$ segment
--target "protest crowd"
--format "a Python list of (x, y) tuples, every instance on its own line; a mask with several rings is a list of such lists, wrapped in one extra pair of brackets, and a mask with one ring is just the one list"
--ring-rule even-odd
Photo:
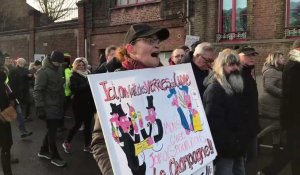
[[(246, 175), (245, 165), (257, 158), (259, 141), (267, 133), (272, 133), (272, 143), (273, 151), (271, 163), (262, 169), (257, 170), (257, 175), (277, 175), (285, 165), (290, 163), (293, 175), (300, 175), (300, 107), (298, 101), (300, 97), (300, 85), (298, 76), (300, 75), (300, 40), (296, 40), (287, 56), (279, 51), (269, 53), (262, 70), (263, 82), (263, 92), (259, 98), (254, 68), (256, 57), (259, 53), (251, 46), (243, 46), (225, 49), (217, 53), (215, 48), (211, 43), (197, 41), (190, 48), (186, 46), (176, 46), (168, 61), (170, 66), (181, 64), (191, 64), (216, 149), (218, 154), (214, 162), (214, 175)], [(23, 58), (18, 58), (8, 65), (4, 60), (10, 56), (0, 51), (0, 138), (1, 160), (4, 175), (12, 175), (11, 162), (17, 162), (10, 152), (13, 145), (11, 122), (5, 120), (4, 111), (11, 106), (15, 109), (20, 138), (30, 138), (34, 131), (26, 127), (26, 123), (39, 119), (44, 120), (47, 131), (41, 139), (33, 141), (42, 143), (36, 155), (41, 159), (47, 159), (52, 164), (59, 167), (64, 167), (68, 164), (63, 157), (72, 156), (72, 140), (82, 127), (84, 135), (82, 151), (93, 156), (103, 175), (114, 175), (110, 160), (98, 115), (96, 110), (90, 86), (87, 78), (89, 74), (99, 74), (165, 66), (159, 60), (160, 43), (169, 38), (169, 30), (165, 28), (153, 28), (145, 23), (132, 25), (129, 29), (121, 46), (108, 45), (104, 55), (96, 69), (92, 69), (87, 58), (81, 57), (77, 58), (71, 63), (72, 55), (56, 50), (52, 51), (44, 60), (39, 60), (29, 63)], [(73, 128), (67, 129), (64, 123), (67, 109), (71, 109), (74, 122)], [(133, 174), (142, 174), (144, 164), (136, 168), (134, 164), (128, 164)], [(268, 127), (262, 128), (259, 121), (259, 116), (265, 116), (270, 119)], [(61, 132), (67, 132), (62, 145), (57, 145), (57, 135)], [(58, 149), (63, 149), (66, 155), (60, 155)]]

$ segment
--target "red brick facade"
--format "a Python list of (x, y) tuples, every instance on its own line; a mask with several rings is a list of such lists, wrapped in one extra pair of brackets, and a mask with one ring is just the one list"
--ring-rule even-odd
[(250, 45), (256, 48), (260, 54), (257, 59), (257, 72), (260, 72), (261, 66), (268, 53), (277, 50), (281, 50), (287, 54), (290, 46), (296, 38), (287, 39), (284, 34), (285, 26), (286, 0), (247, 0), (247, 28), (245, 40), (230, 40), (218, 42), (216, 36), (219, 26), (219, 2), (222, 0), (211, 0), (207, 1), (199, 0), (156, 0), (146, 3), (127, 6), (116, 6), (114, 0), (83, 0), (77, 4), (78, 10), (79, 15), (78, 20), (50, 25), (41, 27), (38, 23), (38, 13), (30, 13), (29, 20), (29, 27), (21, 30), (5, 32), (0, 33), (0, 50), (10, 53), (12, 57), (21, 56), (31, 59), (34, 53), (47, 53), (54, 49), (59, 49), (71, 53), (72, 57), (83, 56), (87, 56), (95, 67), (98, 63), (99, 53), (105, 49), (108, 45), (121, 45), (126, 32), (131, 24), (142, 22), (147, 23), (155, 27), (166, 27), (170, 29), (171, 35), (169, 39), (162, 44), (162, 51), (172, 51), (174, 48), (184, 44), (185, 39), (185, 35), (189, 34), (189, 28), (192, 35), (200, 36), (200, 40), (214, 43), (218, 50), (228, 47), (232, 47), (236, 45)]

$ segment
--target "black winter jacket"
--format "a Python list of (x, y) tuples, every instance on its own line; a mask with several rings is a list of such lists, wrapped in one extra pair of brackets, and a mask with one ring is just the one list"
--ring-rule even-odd
[(195, 63), (191, 62), (192, 67), (194, 74), (196, 80), (197, 86), (198, 87), (201, 98), (203, 101), (203, 95), (206, 88), (205, 84), (204, 86), (204, 81), (207, 76), (209, 75), (209, 71), (207, 70), (200, 70)]
[(281, 106), (281, 110), (280, 114), (282, 127), (285, 129), (290, 129), (298, 132), (299, 135), (300, 129), (300, 102), (299, 104), (300, 96), (300, 83), (299, 79), (300, 73), (300, 61), (297, 61), (289, 60), (287, 64), (285, 65), (283, 73), (282, 84), (282, 95)]
[(70, 79), (70, 88), (72, 92), (73, 96), (74, 95), (72, 100), (73, 104), (73, 109), (81, 109), (86, 111), (95, 113), (95, 106), (93, 98), (90, 87), (88, 81), (89, 80), (85, 77), (84, 77), (75, 71), (73, 71), (71, 76)]
[(259, 124), (258, 115), (258, 93), (257, 86), (256, 82), (251, 73), (252, 69), (252, 68), (244, 66), (242, 70), (242, 76), (244, 84), (244, 89), (241, 103), (242, 105), (243, 116), (245, 117), (245, 121), (247, 124), (246, 128), (250, 131), (249, 133), (249, 137), (255, 138), (258, 133), (260, 128)]
[(245, 155), (247, 148), (247, 144), (249, 143), (248, 132), (247, 128), (244, 126), (248, 123), (245, 123), (241, 106), (242, 94), (236, 94), (230, 95), (226, 94), (223, 88), (217, 80), (213, 80), (211, 84), (207, 88), (204, 94), (204, 107), (209, 125), (218, 154), (219, 157), (233, 158)]
[(20, 67), (16, 67), (9, 72), (9, 84), (14, 94), (18, 100), (22, 103), (25, 103), (29, 100), (25, 98), (28, 98), (29, 91), (29, 87), (30, 79), (33, 79), (27, 76), (30, 73), (28, 69)]
[[(7, 148), (11, 146), (13, 142), (12, 141), (12, 137), (11, 126), (9, 122), (2, 122), (0, 119), (0, 147), (7, 147)], [(9, 105), (9, 97), (6, 92), (5, 82), (6, 78), (7, 77), (5, 72), (0, 68), (0, 107), (1, 111), (8, 107)]]

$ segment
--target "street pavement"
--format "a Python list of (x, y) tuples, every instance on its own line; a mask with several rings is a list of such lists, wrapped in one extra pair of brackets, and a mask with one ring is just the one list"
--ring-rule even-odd
[[(90, 153), (83, 152), (83, 147), (84, 141), (83, 132), (79, 131), (75, 136), (72, 143), (72, 153), (68, 154), (64, 153), (62, 146), (61, 146), (67, 132), (63, 133), (59, 138), (57, 143), (58, 147), (61, 157), (67, 161), (68, 165), (63, 168), (52, 165), (49, 160), (40, 159), (37, 155), (41, 145), (44, 136), (46, 132), (46, 127), (45, 122), (39, 119), (35, 118), (32, 122), (27, 122), (26, 125), (29, 131), (33, 131), (33, 135), (25, 139), (21, 139), (19, 132), (17, 128), (17, 124), (15, 121), (12, 125), (13, 137), (14, 144), (13, 144), (11, 152), (14, 157), (19, 159), (19, 163), (12, 165), (13, 174), (16, 175), (101, 175), (99, 170), (95, 161)], [(73, 123), (73, 119), (66, 119), (66, 125), (69, 129)], [(0, 174), (3, 172), (0, 170)]]
[[(44, 137), (46, 130), (45, 122), (39, 119), (35, 118), (32, 122), (27, 122), (26, 125), (29, 130), (34, 132), (33, 135), (25, 139), (21, 139), (17, 126), (16, 122), (12, 123), (13, 138), (14, 142), (13, 146), (11, 151), (13, 156), (19, 159), (19, 163), (12, 165), (13, 174), (16, 175), (101, 175), (96, 163), (91, 154), (82, 151), (83, 147), (83, 132), (79, 131), (75, 136), (72, 143), (72, 153), (68, 154), (64, 153), (61, 145), (67, 133), (66, 131), (59, 137), (58, 142), (58, 149), (61, 156), (68, 162), (68, 166), (63, 168), (54, 166), (55, 165), (50, 164), (50, 161), (41, 159), (37, 157), (37, 154), (41, 145), (43, 137)], [(246, 175), (256, 175), (257, 171), (266, 165), (271, 161), (271, 156), (272, 150), (268, 148), (261, 148), (261, 149), (258, 159), (247, 164), (246, 167)], [(278, 175), (291, 175), (289, 165)], [(66, 126), (69, 128), (73, 125), (73, 119), (65, 119)], [(0, 175), (2, 175), (2, 170), (0, 170)]]

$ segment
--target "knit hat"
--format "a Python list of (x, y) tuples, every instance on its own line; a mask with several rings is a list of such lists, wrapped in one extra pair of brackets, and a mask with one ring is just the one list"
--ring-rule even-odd
[(58, 51), (52, 51), (51, 55), (50, 56), (50, 61), (53, 62), (63, 63), (64, 61), (64, 54), (62, 52)]

